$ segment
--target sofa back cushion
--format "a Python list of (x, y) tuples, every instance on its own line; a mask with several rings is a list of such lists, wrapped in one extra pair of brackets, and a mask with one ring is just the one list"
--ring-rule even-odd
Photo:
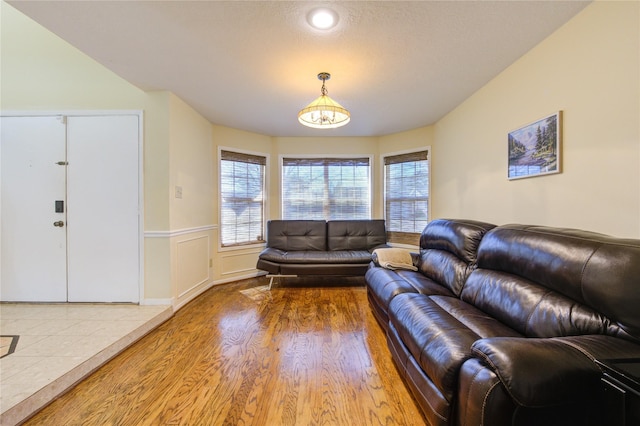
[(493, 229), (483, 238), (478, 251), (477, 268), (469, 277), (460, 297), (525, 335), (535, 337), (549, 337), (588, 334), (604, 334), (621, 336), (635, 340), (640, 338), (640, 240), (621, 239), (586, 231), (522, 225), (505, 225)]
[(421, 234), (420, 243), (420, 258), (417, 265), (421, 273), (436, 282), (446, 287), (458, 297), (470, 272), (475, 266), (478, 246), (483, 237), (489, 230), (493, 229), (495, 225), (478, 221), (466, 220), (438, 219), (430, 222)]
[(386, 229), (384, 220), (332, 220), (327, 222), (328, 250), (332, 251), (339, 250), (366, 250), (372, 252), (376, 247), (386, 246)]
[(323, 220), (272, 220), (267, 222), (267, 247), (275, 248), (285, 251), (300, 251), (315, 250), (326, 251), (326, 243), (327, 239), (326, 230), (326, 222)]

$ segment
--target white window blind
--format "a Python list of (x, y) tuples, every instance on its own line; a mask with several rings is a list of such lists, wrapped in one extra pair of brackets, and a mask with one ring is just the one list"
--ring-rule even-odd
[(350, 158), (346, 159), (332, 158), (284, 158), (282, 170), (282, 213), (283, 219), (330, 220), (371, 219), (370, 174), (370, 164), (369, 158)]
[(388, 234), (388, 241), (393, 242), (418, 245), (420, 234), (428, 222), (429, 187), (429, 174), (428, 151), (416, 152), (385, 157), (384, 162), (385, 184), (385, 217)]
[(266, 157), (222, 150), (221, 155), (220, 169), (221, 243), (223, 247), (264, 242), (264, 196)]

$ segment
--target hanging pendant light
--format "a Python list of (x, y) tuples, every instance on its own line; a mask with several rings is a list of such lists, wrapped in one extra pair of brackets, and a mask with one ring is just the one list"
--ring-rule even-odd
[(325, 86), (325, 81), (330, 79), (330, 73), (323, 72), (318, 74), (318, 79), (322, 81), (321, 96), (316, 99), (304, 108), (298, 114), (298, 121), (302, 124), (309, 127), (320, 129), (336, 128), (347, 124), (350, 120), (350, 113), (337, 102), (330, 98), (327, 94), (327, 90)]

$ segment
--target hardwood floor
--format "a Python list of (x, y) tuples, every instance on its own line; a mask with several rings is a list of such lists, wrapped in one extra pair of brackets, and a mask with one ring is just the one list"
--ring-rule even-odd
[(357, 285), (329, 285), (325, 282), (305, 282), (275, 286), (268, 292), (265, 277), (214, 287), (176, 313), (174, 317), (149, 334), (29, 420), (25, 425), (424, 425), (425, 421), (393, 365), (383, 332), (370, 311), (362, 281)]

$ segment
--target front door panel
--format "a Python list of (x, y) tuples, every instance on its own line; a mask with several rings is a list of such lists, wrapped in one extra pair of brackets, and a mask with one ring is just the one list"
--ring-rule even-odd
[(0, 117), (1, 167), (1, 264), (0, 301), (18, 301), (63, 302), (67, 300), (66, 265), (66, 249), (65, 144), (65, 125), (62, 117)]
[(135, 115), (68, 117), (68, 201), (69, 205), (68, 220), (68, 289), (70, 302), (139, 302), (139, 175), (138, 171), (139, 163), (139, 118)]

